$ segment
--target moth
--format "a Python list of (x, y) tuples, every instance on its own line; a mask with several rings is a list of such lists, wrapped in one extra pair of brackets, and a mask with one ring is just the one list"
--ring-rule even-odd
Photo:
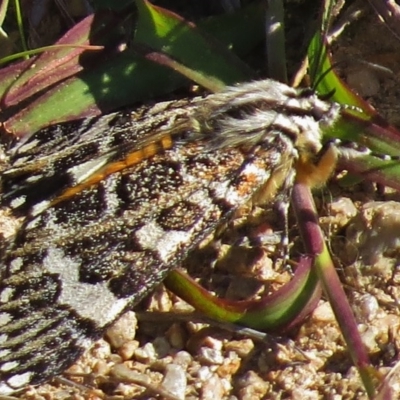
[(64, 371), (125, 311), (133, 306), (162, 281), (170, 270), (179, 266), (190, 251), (219, 226), (230, 219), (237, 209), (248, 203), (266, 204), (282, 193), (288, 196), (296, 178), (313, 186), (323, 183), (330, 175), (335, 165), (337, 151), (333, 145), (323, 145), (323, 130), (334, 125), (342, 113), (342, 106), (321, 99), (309, 90), (300, 90), (269, 79), (230, 87), (223, 92), (189, 100), (166, 102), (128, 112), (120, 112), (48, 128), (35, 133), (9, 150), (9, 166), (1, 175), (2, 204), (11, 208), (14, 213), (25, 217), (22, 225), (8, 244), (2, 260), (0, 291), (0, 394), (7, 395), (30, 384), (38, 384)]

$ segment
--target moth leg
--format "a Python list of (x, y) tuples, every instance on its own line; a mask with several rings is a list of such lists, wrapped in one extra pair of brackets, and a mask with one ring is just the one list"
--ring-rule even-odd
[(338, 154), (336, 147), (332, 142), (328, 142), (315, 154), (306, 151), (302, 153), (296, 163), (296, 181), (307, 185), (314, 189), (325, 184), (332, 174), (335, 168), (337, 162)]
[[(332, 174), (336, 165), (337, 159), (337, 150), (332, 142), (327, 142), (318, 152), (313, 154), (313, 151), (301, 151), (299, 157), (295, 164), (296, 175), (295, 182), (305, 184), (313, 188), (319, 187), (326, 183)], [(288, 194), (280, 197), (277, 203), (278, 209), (284, 220), (284, 234), (282, 238), (283, 255), (284, 259), (284, 265), (288, 266), (289, 254), (288, 250), (289, 240), (289, 233), (288, 214), (290, 202), (290, 193), (286, 193)]]
[(289, 251), (289, 218), (290, 196), (290, 192), (285, 193), (281, 195), (276, 203), (276, 207), (279, 213), (283, 219), (283, 230), (281, 238), (281, 246), (282, 252), (280, 252), (283, 259), (283, 267), (285, 270), (288, 269), (291, 271), (291, 269), (288, 262), (290, 258)]

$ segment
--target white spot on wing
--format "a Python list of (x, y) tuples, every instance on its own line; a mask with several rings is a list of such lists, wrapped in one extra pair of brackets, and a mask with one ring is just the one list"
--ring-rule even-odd
[(235, 189), (236, 188), (230, 187), (231, 183), (232, 182), (226, 181), (223, 182), (215, 182), (211, 184), (210, 185), (210, 189), (213, 190), (213, 194), (214, 194), (216, 198), (226, 201), (228, 203), (232, 206), (236, 206), (239, 202), (244, 202), (243, 197), (239, 195)]
[(1, 313), (0, 314), (0, 326), (3, 326), (7, 324), (14, 319), (12, 317), (9, 313), (3, 312)]
[(9, 371), (17, 367), (20, 364), (16, 361), (10, 361), (12, 362), (7, 362), (1, 365), (0, 370), (3, 371)]
[(109, 157), (107, 154), (107, 157), (99, 158), (92, 160), (86, 162), (73, 167), (68, 170), (72, 175), (74, 179), (74, 183), (77, 184), (81, 183), (98, 171), (102, 167), (107, 164)]
[(22, 374), (15, 375), (7, 381), (10, 386), (15, 388), (19, 388), (24, 386), (28, 384), (30, 382), (32, 374), (32, 372), (26, 372)]
[(40, 142), (36, 139), (34, 139), (21, 144), (14, 149), (14, 153), (18, 153), (20, 154), (28, 151), (36, 147)]
[(103, 282), (94, 284), (79, 282), (79, 270), (81, 266), (80, 260), (75, 260), (65, 255), (61, 249), (55, 248), (48, 248), (46, 256), (43, 261), (43, 265), (48, 272), (59, 274), (62, 284), (62, 289), (59, 297), (57, 301), (61, 304), (67, 305), (74, 309), (81, 317), (93, 320), (97, 325), (101, 327), (113, 321), (123, 310), (127, 305), (130, 299), (117, 299), (114, 295), (107, 287), (107, 283)]
[(243, 170), (240, 175), (244, 177), (249, 177), (245, 180), (251, 181), (253, 189), (248, 193), (246, 198), (243, 193), (238, 192), (237, 188), (233, 185), (231, 181), (215, 182), (210, 185), (210, 188), (213, 190), (216, 197), (225, 201), (233, 207), (243, 205), (254, 192), (254, 190), (261, 186), (269, 179), (271, 175), (270, 171), (268, 171), (253, 164), (247, 164)]
[(8, 395), (12, 394), (15, 390), (16, 389), (9, 388), (11, 387), (3, 382), (0, 382), (0, 394), (3, 395)]
[(182, 245), (187, 244), (191, 237), (189, 233), (182, 231), (168, 231), (159, 241), (157, 244), (157, 251), (161, 260), (165, 263), (168, 263), (177, 251)]
[(12, 200), (10, 204), (11, 208), (17, 208), (24, 204), (26, 200), (26, 196), (20, 196)]
[(26, 180), (26, 182), (33, 183), (42, 179), (43, 178), (42, 175), (33, 175), (29, 177)]
[(202, 190), (198, 190), (188, 196), (187, 201), (191, 202), (204, 209), (204, 210), (212, 206), (212, 201), (209, 196), (208, 191)]
[(10, 299), (14, 292), (14, 289), (9, 287), (6, 287), (0, 294), (0, 302), (5, 303), (6, 303), (11, 300)]
[(40, 220), (40, 219), (41, 218), (37, 217), (33, 219), (26, 225), (26, 230), (30, 230), (36, 228), (36, 227), (38, 224)]
[(23, 264), (23, 259), (20, 257), (18, 257), (14, 259), (10, 262), (10, 272), (14, 273), (19, 271), (22, 268)]
[(0, 337), (0, 344), (2, 344), (6, 342), (8, 338), (8, 335), (4, 334), (1, 334)]
[(161, 239), (165, 232), (159, 225), (154, 222), (151, 222), (138, 229), (134, 234), (139, 244), (143, 249), (156, 250), (157, 242)]
[(0, 350), (0, 357), (4, 357), (11, 353), (11, 349), (4, 349)]
[(105, 200), (107, 205), (106, 210), (107, 210), (107, 214), (114, 214), (120, 205), (120, 202), (117, 189), (118, 180), (113, 177), (109, 177), (109, 178), (102, 181), (102, 185), (107, 189), (105, 192)]
[(171, 258), (177, 251), (180, 246), (184, 244), (187, 244), (191, 237), (190, 232), (178, 231), (164, 231), (156, 222), (152, 221), (136, 231), (135, 236), (138, 242), (143, 249), (150, 250), (156, 252), (161, 260), (165, 263), (169, 262)]
[[(31, 216), (36, 216), (47, 209), (48, 209), (51, 203), (50, 201), (45, 201), (47, 200), (35, 204), (32, 208)], [(33, 222), (32, 220), (31, 222)]]

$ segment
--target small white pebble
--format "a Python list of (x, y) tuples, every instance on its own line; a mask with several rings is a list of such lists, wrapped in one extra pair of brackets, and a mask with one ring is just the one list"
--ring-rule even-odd
[(372, 322), (375, 319), (379, 310), (379, 305), (378, 301), (375, 296), (369, 294), (365, 294), (360, 297), (356, 303), (357, 309), (355, 311), (360, 320)]
[(125, 343), (135, 338), (137, 326), (137, 321), (135, 313), (130, 311), (121, 316), (111, 327), (107, 329), (106, 333), (106, 337), (111, 344), (113, 348), (118, 349)]
[(368, 352), (378, 351), (378, 346), (376, 340), (377, 333), (378, 333), (376, 328), (371, 326), (363, 325), (359, 325), (359, 329), (361, 338), (363, 343), (366, 347)]
[(220, 378), (215, 374), (213, 374), (204, 384), (202, 388), (201, 393), (200, 399), (203, 400), (222, 400), (224, 397), (225, 392), (224, 390), (224, 386), (221, 382)]
[(142, 347), (137, 349), (134, 353), (135, 358), (139, 361), (143, 363), (148, 363), (153, 362), (157, 359), (157, 355), (153, 345), (152, 343), (147, 343)]
[(189, 353), (185, 351), (180, 351), (174, 355), (174, 363), (182, 366), (185, 367), (189, 366), (193, 361), (193, 358), (190, 353)]
[(185, 398), (185, 394), (187, 385), (187, 381), (185, 372), (182, 367), (176, 364), (168, 364), (165, 369), (165, 374), (162, 382), (162, 386), (167, 390), (173, 394), (178, 398), (184, 400)]
[(93, 373), (98, 374), (96, 375), (101, 375), (105, 376), (109, 374), (110, 368), (110, 367), (105, 361), (101, 360), (100, 360), (98, 361), (97, 361), (93, 368)]
[(118, 353), (122, 358), (125, 361), (131, 359), (138, 348), (139, 344), (136, 340), (132, 340), (125, 343), (118, 349)]
[(201, 347), (198, 352), (199, 358), (202, 362), (205, 362), (212, 365), (219, 365), (223, 364), (224, 360), (224, 358), (220, 350), (213, 349), (206, 347)]
[(111, 351), (110, 344), (104, 340), (100, 339), (102, 340), (97, 341), (96, 343), (90, 351), (91, 355), (97, 359), (107, 359), (111, 356)]
[(209, 379), (212, 374), (212, 373), (209, 367), (202, 367), (197, 371), (197, 375), (200, 381), (204, 381), (208, 379)]
[(324, 302), (321, 304), (313, 311), (312, 316), (313, 320), (326, 323), (335, 321), (335, 317), (332, 309), (329, 303), (328, 302)]

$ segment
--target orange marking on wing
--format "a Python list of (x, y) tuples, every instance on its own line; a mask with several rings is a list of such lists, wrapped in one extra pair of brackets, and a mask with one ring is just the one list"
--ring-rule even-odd
[(93, 175), (89, 177), (83, 182), (65, 190), (63, 193), (52, 201), (52, 205), (56, 204), (74, 196), (75, 195), (81, 192), (85, 189), (99, 182), (108, 176), (119, 171), (136, 164), (157, 154), (164, 150), (171, 148), (173, 144), (172, 138), (169, 134), (160, 139), (160, 141), (152, 143), (140, 149), (126, 155), (125, 159), (108, 164), (101, 168)]

